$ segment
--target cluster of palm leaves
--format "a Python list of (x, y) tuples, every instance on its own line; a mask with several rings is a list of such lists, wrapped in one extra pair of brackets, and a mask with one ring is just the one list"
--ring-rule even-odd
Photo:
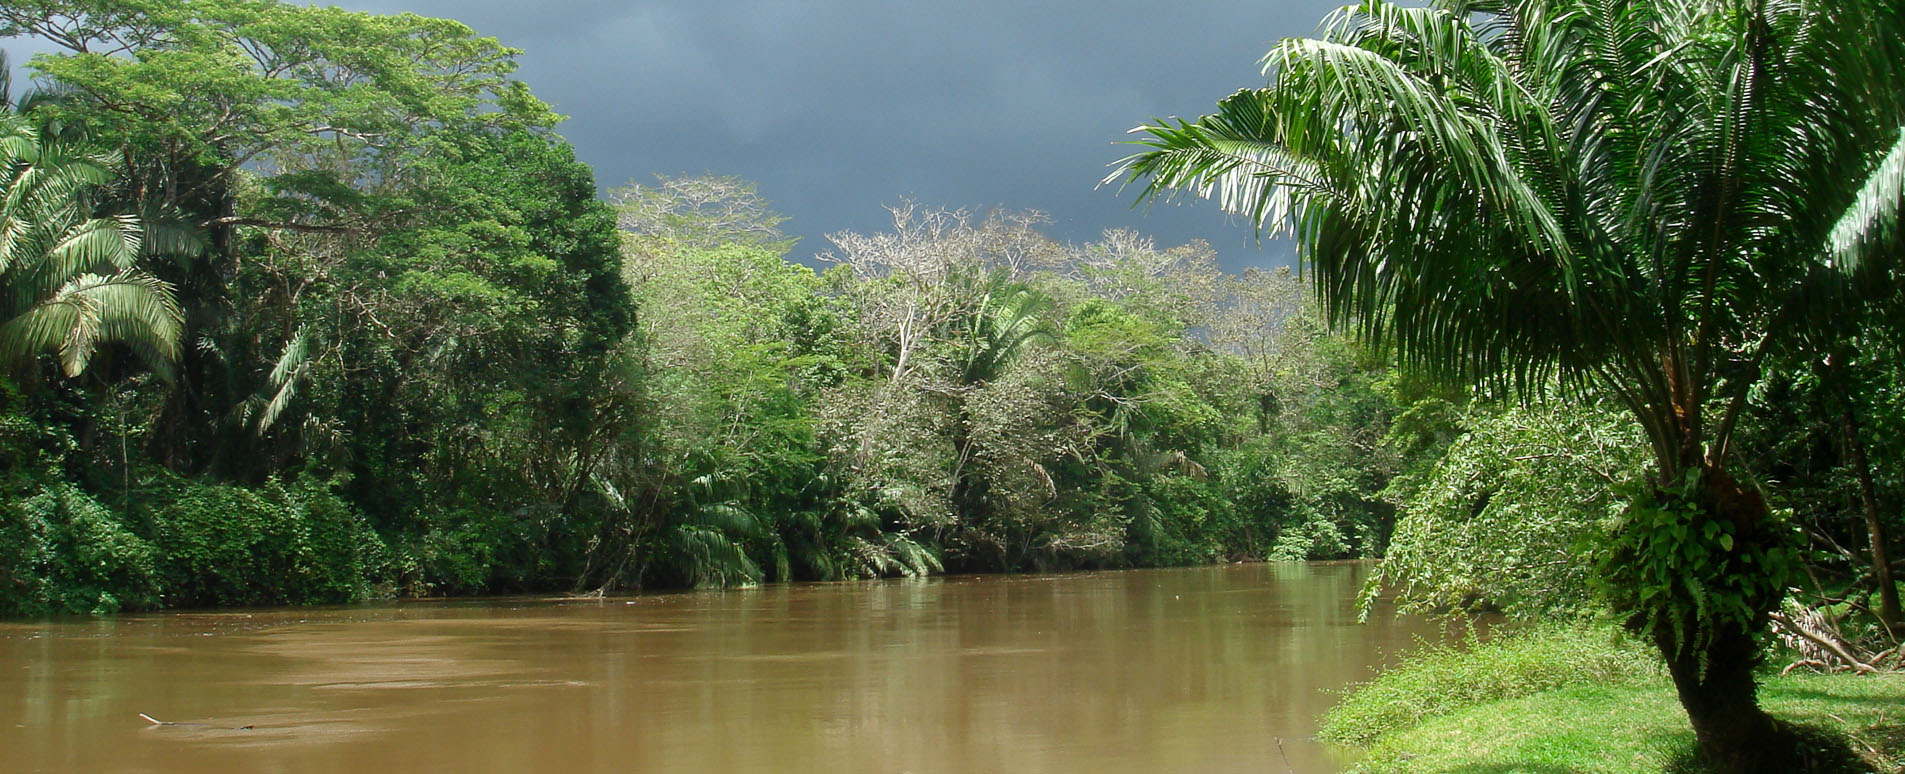
[(175, 234), (166, 239), (135, 213), (107, 214), (107, 194), (124, 164), (118, 154), (94, 148), (56, 122), (41, 122), (32, 111), (16, 110), (5, 83), (0, 81), (0, 356), (15, 373), (31, 356), (52, 352), (68, 377), (83, 373), (103, 343), (120, 341), (156, 364), (175, 355), (182, 325), (180, 309), (168, 285), (139, 268), (139, 261), (161, 249), (186, 250), (190, 238)]
[(1537, 389), (1556, 374), (1571, 384), (1594, 384), (1619, 396), (1644, 422), (1667, 477), (1678, 474), (1698, 442), (1723, 455), (1729, 424), (1710, 431), (1700, 414), (1712, 398), (1741, 396), (1765, 353), (1791, 341), (1827, 299), (1889, 272), (1895, 260), (1905, 113), (1905, 13), (1888, 3), (1706, 0), (1643, 3), (1527, 0), (1516, 2), (1445, 2), (1419, 9), (1369, 1), (1336, 14), (1320, 39), (1286, 40), (1264, 58), (1271, 86), (1237, 92), (1205, 118), (1142, 127), (1151, 150), (1125, 160), (1120, 173), (1145, 181), (1148, 196), (1185, 192), (1210, 197), (1268, 230), (1294, 232), (1330, 314), (1393, 346), (1408, 366), (1458, 379)]

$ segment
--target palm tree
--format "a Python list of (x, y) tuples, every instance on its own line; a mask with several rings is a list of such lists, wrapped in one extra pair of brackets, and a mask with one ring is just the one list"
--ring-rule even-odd
[(1404, 365), (1445, 378), (1539, 394), (1549, 382), (1613, 395), (1633, 413), (1650, 441), (1657, 477), (1636, 500), (1605, 564), (1618, 608), (1660, 647), (1704, 753), (1724, 771), (1783, 770), (1778, 728), (1757, 706), (1751, 673), (1767, 611), (1783, 592), (1789, 531), (1773, 519), (1760, 495), (1730, 475), (1729, 444), (1739, 412), (1768, 355), (1810, 346), (1815, 309), (1898, 283), (1901, 191), (1905, 183), (1905, 9), (1890, 0), (1437, 0), (1424, 9), (1375, 1), (1343, 9), (1316, 39), (1284, 40), (1263, 60), (1269, 86), (1238, 92), (1205, 118), (1140, 127), (1147, 150), (1124, 160), (1113, 177), (1145, 181), (1145, 197), (1195, 193), (1252, 219), (1259, 230), (1293, 232), (1330, 319), (1390, 345)]
[(115, 179), (123, 161), (115, 154), (90, 148), (57, 127), (44, 126), (14, 109), (5, 81), (5, 58), (0, 56), (0, 360), (16, 370), (28, 357), (48, 352), (57, 354), (63, 373), (73, 377), (84, 371), (101, 343), (122, 342), (151, 357), (175, 356), (182, 323), (170, 286), (136, 268), (138, 261), (162, 242), (189, 242), (189, 238), (149, 239), (144, 221), (136, 215), (100, 216), (100, 192)]
[(983, 271), (973, 269), (958, 272), (948, 282), (958, 288), (961, 296), (970, 299), (968, 309), (950, 322), (950, 334), (960, 351), (956, 381), (959, 386), (983, 385), (1000, 377), (1023, 348), (1031, 342), (1052, 339), (1052, 334), (1045, 316), (1055, 306), (1052, 299), (1004, 270)]
[(1053, 338), (1046, 316), (1054, 306), (1052, 299), (1024, 282), (1014, 279), (1008, 270), (963, 267), (948, 276), (948, 283), (965, 302), (962, 311), (949, 319), (947, 337), (955, 343), (955, 372), (948, 394), (952, 402), (951, 438), (953, 449), (950, 495), (956, 512), (968, 524), (985, 521), (991, 514), (990, 482), (973, 470), (973, 458), (979, 447), (972, 435), (973, 420), (967, 400), (971, 392), (1001, 377), (1029, 343)]

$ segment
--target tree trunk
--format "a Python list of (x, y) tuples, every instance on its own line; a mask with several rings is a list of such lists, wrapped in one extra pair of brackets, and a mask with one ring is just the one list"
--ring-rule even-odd
[[(969, 529), (986, 524), (990, 515), (989, 482), (973, 473), (972, 466), (976, 443), (971, 434), (971, 417), (965, 403), (965, 397), (957, 397), (951, 439), (954, 452), (953, 466), (950, 472), (950, 501), (962, 527)], [(1013, 568), (1001, 566), (1002, 571)]]
[[(1756, 598), (1744, 600), (1755, 610), (1751, 621), (1705, 616), (1703, 620), (1676, 621), (1657, 612), (1649, 632), (1663, 658), (1694, 732), (1701, 756), (1720, 774), (1767, 774), (1802, 770), (1798, 737), (1758, 707), (1754, 670), (1761, 658), (1757, 634), (1766, 630), (1768, 612), (1778, 604), (1780, 591), (1768, 588)], [(1731, 524), (1738, 544), (1773, 545), (1779, 540), (1767, 506), (1757, 492), (1742, 487), (1724, 471), (1707, 468), (1696, 496), (1708, 517)], [(1699, 600), (1688, 598), (1673, 601), (1682, 610), (1700, 609)], [(1673, 594), (1686, 597), (1684, 588)]]
[(1880, 514), (1870, 466), (1849, 399), (1842, 416), (1848, 462), (1852, 466), (1859, 487), (1867, 529), (1875, 576), (1880, 592), (1880, 620), (1895, 639), (1905, 634), (1905, 616), (1902, 616), (1898, 590), (1891, 571), (1887, 549), (1887, 540)]
[(1664, 658), (1678, 695), (1693, 728), (1701, 756), (1720, 774), (1751, 774), (1795, 771), (1792, 741), (1758, 705), (1753, 670), (1758, 660), (1758, 644), (1749, 632), (1737, 630), (1713, 633), (1713, 639), (1702, 646), (1676, 647), (1675, 634), (1669, 626), (1656, 628), (1654, 639)]

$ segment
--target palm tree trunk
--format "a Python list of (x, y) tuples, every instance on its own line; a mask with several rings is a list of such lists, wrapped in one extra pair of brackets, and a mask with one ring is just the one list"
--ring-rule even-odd
[[(1759, 664), (1761, 651), (1756, 634), (1765, 630), (1768, 612), (1780, 601), (1776, 598), (1746, 600), (1756, 608), (1753, 620), (1747, 622), (1702, 615), (1697, 622), (1655, 621), (1650, 633), (1667, 666), (1679, 698), (1693, 728), (1701, 756), (1720, 774), (1766, 774), (1799, 770), (1797, 738), (1758, 706), (1754, 668)], [(1699, 505), (1715, 519), (1732, 523), (1738, 542), (1775, 540), (1770, 511), (1757, 493), (1742, 487), (1724, 471), (1710, 468), (1703, 473)], [(1684, 610), (1699, 609), (1697, 599), (1674, 600)]]
[(1739, 629), (1712, 633), (1712, 640), (1701, 646), (1678, 648), (1671, 627), (1657, 627), (1654, 640), (1664, 656), (1680, 701), (1693, 727), (1701, 756), (1721, 774), (1753, 774), (1790, 771), (1791, 744), (1782, 743), (1783, 735), (1777, 723), (1758, 706), (1753, 670), (1758, 660), (1759, 646), (1750, 633)]

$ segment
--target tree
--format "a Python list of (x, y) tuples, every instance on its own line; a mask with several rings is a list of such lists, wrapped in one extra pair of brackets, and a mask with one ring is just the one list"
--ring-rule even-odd
[[(1860, 325), (1849, 339), (1824, 358), (1782, 358), (1755, 389), (1740, 431), (1743, 464), (1760, 477), (1781, 482), (1782, 505), (1790, 507), (1818, 552), (1808, 564), (1808, 582), (1795, 585), (1818, 593), (1822, 599), (1847, 598), (1855, 611), (1866, 607), (1868, 585), (1876, 601), (1869, 606), (1876, 637), (1895, 644), (1905, 631), (1898, 609), (1898, 585), (1889, 569), (1888, 534), (1896, 534), (1898, 490), (1898, 465), (1882, 463), (1902, 459), (1897, 427), (1905, 415), (1905, 403), (1899, 400), (1900, 377), (1905, 374), (1899, 346), (1882, 326)], [(1840, 306), (1833, 311), (1857, 319), (1856, 311)], [(1860, 629), (1848, 626), (1847, 634), (1856, 638)], [(1862, 544), (1867, 552), (1851, 549)]]
[[(421, 138), (442, 130), (547, 128), (559, 119), (512, 77), (517, 52), (452, 20), (406, 14), (380, 15), (262, 0), (30, 0), (0, 4), (0, 37), (32, 36), (51, 44), (62, 53), (35, 56), (31, 66), (71, 95), (60, 113), (136, 150), (131, 182), (144, 195), (189, 207), (209, 226), (266, 225), (283, 228), (363, 227), (374, 212), (350, 208), (356, 197), (340, 196), (348, 188), (400, 183)], [(269, 170), (271, 206), (232, 213), (227, 193), (243, 169)]]
[(1703, 753), (1725, 772), (1787, 770), (1790, 740), (1758, 706), (1752, 672), (1767, 614), (1783, 593), (1791, 530), (1773, 517), (1760, 493), (1735, 478), (1729, 448), (1740, 412), (1770, 353), (1810, 344), (1807, 309), (1874, 286), (1896, 286), (1905, 159), (1905, 9), (1895, 3), (1702, 0), (1597, 3), (1572, 0), (1448, 0), (1413, 9), (1371, 0), (1337, 14), (1319, 39), (1285, 40), (1264, 59), (1270, 85), (1227, 97), (1212, 116), (1141, 127), (1148, 150), (1125, 159), (1118, 173), (1146, 182), (1146, 196), (1192, 192), (1252, 218), (1260, 230), (1293, 230), (1330, 319), (1389, 345), (1407, 368), (1538, 396), (1553, 379), (1569, 390), (1613, 395), (1641, 424), (1652, 452), (1653, 482), (1634, 497), (1603, 564), (1612, 603), (1664, 656)]
[[(156, 358), (176, 355), (180, 331), (180, 312), (169, 286), (137, 267), (157, 240), (147, 241), (144, 223), (135, 215), (101, 214), (101, 193), (123, 166), (117, 155), (43, 132), (30, 116), (13, 112), (10, 105), (0, 115), (0, 357), (11, 363), (45, 352), (55, 352), (66, 376), (79, 376), (103, 342), (124, 342)], [(0, 104), (8, 101), (0, 84)]]
[(1257, 404), (1255, 408), (1260, 432), (1268, 432), (1273, 418), (1282, 411), (1282, 405), (1289, 396), (1280, 394), (1289, 375), (1305, 371), (1299, 358), (1316, 353), (1315, 347), (1302, 345), (1308, 341), (1289, 333), (1309, 311), (1309, 300), (1300, 280), (1286, 268), (1270, 272), (1252, 268), (1236, 281), (1229, 283), (1226, 314), (1217, 316), (1210, 328), (1210, 337), (1214, 346), (1239, 358), (1243, 365)]
[[(969, 212), (934, 209), (907, 202), (892, 208), (894, 231), (867, 235), (845, 232), (828, 235), (835, 248), (821, 259), (839, 265), (825, 276), (852, 314), (858, 350), (868, 354), (862, 380), (831, 392), (825, 411), (846, 443), (842, 472), (875, 503), (908, 528), (990, 545), (992, 540), (967, 540), (986, 531), (998, 498), (984, 464), (973, 407), (1031, 343), (1049, 335), (1044, 317), (1051, 301), (1024, 283), (1019, 272), (1055, 253), (1057, 246), (1034, 230), (1042, 215), (993, 212), (976, 221)], [(1014, 458), (1015, 467), (1033, 464)]]
[(755, 183), (734, 177), (658, 175), (654, 185), (631, 183), (608, 194), (617, 211), (619, 226), (638, 243), (649, 242), (651, 247), (710, 248), (726, 245), (745, 245), (785, 253), (794, 243), (777, 228), (787, 218), (769, 209), (769, 203), (757, 194)]
[[(38, 38), (55, 50), (34, 57), (30, 66), (63, 97), (43, 108), (49, 116), (120, 148), (128, 163), (114, 188), (127, 200), (157, 203), (204, 231), (210, 248), (199, 260), (152, 266), (152, 272), (175, 288), (183, 311), (183, 338), (197, 345), (183, 348), (150, 444), (152, 454), (173, 470), (212, 471), (255, 480), (272, 457), (253, 453), (243, 421), (264, 369), (290, 351), (270, 345), (295, 339), (285, 306), (237, 295), (244, 275), (263, 271), (287, 280), (270, 301), (296, 300), (315, 287), (330, 287), (327, 275), (377, 240), (429, 216), (414, 193), (433, 184), (431, 157), (454, 151), (458, 138), (526, 132), (542, 136), (559, 118), (512, 77), (518, 52), (453, 21), (407, 14), (379, 15), (261, 0), (26, 0), (0, 3), (0, 36)], [(261, 268), (252, 259), (263, 255), (278, 262)]]

